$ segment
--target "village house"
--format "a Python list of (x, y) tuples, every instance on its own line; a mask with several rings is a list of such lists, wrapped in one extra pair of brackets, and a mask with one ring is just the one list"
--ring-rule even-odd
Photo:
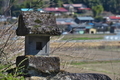
[(104, 32), (109, 32), (109, 30), (110, 26), (108, 24), (99, 22), (100, 23), (94, 23), (93, 28), (95, 28), (97, 31), (97, 33), (103, 32), (106, 33)]
[(92, 23), (94, 20), (94, 18), (90, 17), (76, 17), (75, 21), (77, 24), (86, 23)]
[(117, 16), (109, 16), (109, 20), (113, 22), (120, 22), (120, 15), (115, 15)]
[(85, 25), (73, 24), (74, 25), (69, 25), (67, 29), (67, 31), (73, 34), (84, 34), (85, 32)]
[(85, 29), (85, 33), (92, 34), (96, 34), (97, 31), (94, 27), (93, 29), (93, 25), (86, 25)]
[(64, 32), (65, 32), (67, 27), (69, 26), (67, 25), (70, 25), (77, 24), (75, 23), (73, 18), (56, 18), (56, 23), (60, 29)]
[(54, 8), (55, 7), (50, 7), (48, 8), (47, 8), (42, 9), (46, 12), (54, 12), (55, 16), (59, 16), (64, 13), (65, 15), (68, 11), (68, 10), (62, 7), (58, 7)]
[(94, 28), (90, 28), (89, 30), (89, 34), (96, 34), (97, 32), (98, 31)]
[[(33, 8), (21, 8), (21, 11), (35, 11)], [(43, 12), (44, 12), (43, 9), (38, 8), (37, 10), (36, 8), (36, 11)]]
[(110, 30), (111, 28), (111, 34), (112, 32), (115, 33), (120, 33), (120, 23), (113, 23), (115, 24), (111, 25)]
[(92, 9), (88, 8), (77, 8), (77, 13), (83, 13)]
[(34, 11), (33, 8), (21, 8), (21, 11)]
[(120, 23), (120, 15), (113, 15), (112, 16), (102, 17), (107, 21), (105, 22), (112, 23)]
[(88, 8), (83, 4), (63, 4), (63, 7), (67, 9), (68, 10), (70, 14), (74, 14), (74, 12), (79, 12), (77, 11), (79, 7), (80, 8)]

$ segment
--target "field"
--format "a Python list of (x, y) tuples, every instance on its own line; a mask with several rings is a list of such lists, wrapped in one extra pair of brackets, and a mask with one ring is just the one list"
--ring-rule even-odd
[[(51, 42), (50, 45), (51, 56), (56, 56), (60, 57), (61, 63), (61, 70), (63, 70), (74, 73), (102, 73), (107, 75), (113, 79), (114, 80), (120, 80), (120, 41), (95, 41), (93, 40), (90, 42), (91, 41), (87, 42), (86, 41), (80, 42), (66, 42), (68, 41), (62, 42), (59, 41)], [(93, 37), (102, 37), (105, 35), (93, 35), (95, 36), (90, 36)], [(85, 35), (85, 37), (89, 36), (90, 35)], [(68, 39), (70, 38), (67, 35)], [(72, 36), (71, 39), (73, 38)], [(83, 35), (82, 37), (84, 37)]]

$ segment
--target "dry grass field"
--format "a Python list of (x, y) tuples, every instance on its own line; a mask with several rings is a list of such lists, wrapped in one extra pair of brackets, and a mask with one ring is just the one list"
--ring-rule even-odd
[(113, 79), (114, 80), (120, 80), (120, 41), (105, 41), (93, 42), (95, 41), (90, 42), (86, 42), (82, 41), (84, 42), (51, 42), (50, 45), (51, 56), (56, 56), (60, 57), (61, 63), (61, 69), (69, 72), (78, 73), (102, 73), (107, 75)]

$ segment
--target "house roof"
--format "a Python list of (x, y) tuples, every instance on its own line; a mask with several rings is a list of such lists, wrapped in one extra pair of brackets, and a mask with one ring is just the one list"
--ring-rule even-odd
[(76, 17), (80, 20), (94, 20), (94, 18), (90, 17)]
[(78, 10), (92, 10), (89, 8), (78, 8)]
[(120, 19), (120, 16), (111, 16), (108, 18), (113, 19)]
[(21, 8), (21, 11), (33, 11), (33, 9), (31, 8)]
[(56, 23), (59, 25), (66, 25), (75, 24), (77, 23), (75, 23), (73, 18), (56, 18)]
[(108, 27), (109, 25), (105, 23), (96, 23), (95, 22), (94, 27)]
[(105, 23), (103, 23), (102, 26), (108, 27), (109, 25)]
[(38, 11), (42, 11), (44, 9), (39, 9), (41, 8), (37, 9)]
[(58, 26), (59, 25), (66, 25), (77, 24), (74, 22), (67, 22), (63, 21), (59, 22), (60, 21), (56, 22)]
[(73, 25), (69, 25), (74, 28), (77, 27), (86, 27), (86, 25), (76, 24), (71, 24)]
[(56, 21), (56, 20), (53, 14), (47, 13), (42, 13), (38, 11), (34, 12), (30, 12), (26, 11), (28, 12), (25, 11), (24, 13), (23, 11), (19, 17), (18, 23), (18, 27), (16, 31), (17, 35), (20, 36), (24, 36), (30, 34), (42, 34), (51, 36), (52, 35), (60, 35), (61, 33), (61, 32), (57, 26)]
[(115, 23), (111, 26), (114, 27), (120, 27), (120, 23)]
[(57, 12), (55, 11), (63, 12), (67, 12), (68, 10), (62, 7), (56, 8), (52, 8), (54, 7), (50, 8), (44, 8), (45, 11), (50, 11)]
[(74, 21), (74, 19), (72, 18), (56, 18), (56, 21)]
[(86, 29), (90, 29), (94, 26), (88, 26), (87, 24)]
[(78, 7), (82, 7), (84, 5), (82, 4), (63, 4), (64, 7), (71, 7), (69, 6)]
[[(21, 11), (34, 11), (34, 9), (32, 8), (21, 8)], [(43, 9), (38, 8), (37, 11), (43, 11)]]

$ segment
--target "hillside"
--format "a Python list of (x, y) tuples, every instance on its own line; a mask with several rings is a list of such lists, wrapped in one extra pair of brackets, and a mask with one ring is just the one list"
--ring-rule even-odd
[(86, 5), (88, 7), (92, 9), (92, 11), (95, 10), (98, 14), (100, 10), (97, 8), (94, 7), (100, 7), (100, 9), (106, 11), (111, 12), (115, 14), (120, 14), (120, 0), (9, 0), (11, 1), (7, 0), (0, 0), (0, 3), (2, 3), (2, 5), (0, 5), (0, 10), (1, 8), (0, 14), (4, 13), (3, 12), (8, 6), (13, 4), (13, 6), (11, 8), (11, 12), (13, 16), (17, 16), (18, 15), (21, 8), (25, 8), (25, 7), (27, 8), (32, 7), (36, 8), (51, 7), (49, 6), (54, 7), (62, 7), (62, 5), (67, 3), (70, 4), (81, 4), (81, 3)]
[(95, 6), (99, 5), (103, 6), (104, 10), (107, 11), (117, 14), (120, 14), (120, 7), (119, 9), (120, 5), (120, 0), (66, 0), (68, 1), (64, 0), (50, 0), (53, 1), (55, 4), (55, 6), (61, 6), (63, 2), (64, 3), (72, 3), (77, 4), (82, 3), (86, 5), (91, 8)]

